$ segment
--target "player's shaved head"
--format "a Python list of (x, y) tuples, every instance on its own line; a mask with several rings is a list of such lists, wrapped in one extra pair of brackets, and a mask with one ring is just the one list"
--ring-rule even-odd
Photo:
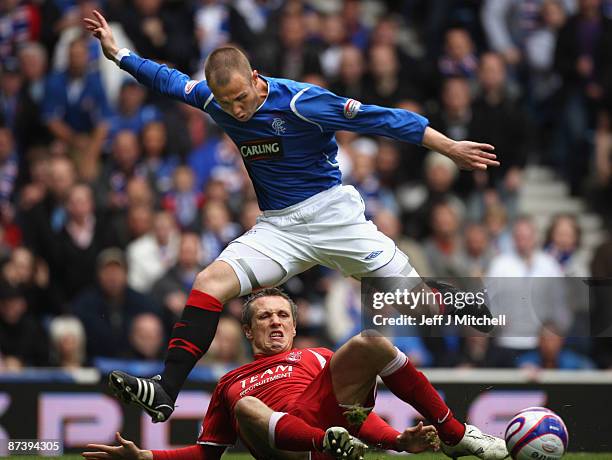
[(249, 61), (245, 54), (236, 47), (226, 46), (215, 49), (207, 58), (204, 65), (206, 79), (209, 85), (220, 87), (226, 86), (230, 81), (233, 74), (237, 73), (243, 76), (248, 82), (251, 77), (253, 71)]
[(239, 121), (248, 122), (258, 109), (266, 100), (268, 93), (268, 86), (266, 81), (259, 78), (258, 72), (252, 68), (245, 54), (235, 47), (228, 46), (215, 49), (207, 58), (204, 67), (207, 83), (221, 109)]

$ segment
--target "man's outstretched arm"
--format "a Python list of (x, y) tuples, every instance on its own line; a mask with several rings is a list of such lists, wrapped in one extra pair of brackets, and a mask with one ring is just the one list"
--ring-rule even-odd
[(427, 125), (429, 121), (421, 115), (401, 109), (362, 104), (352, 99), (348, 99), (316, 86), (310, 86), (299, 92), (291, 102), (291, 109), (298, 117), (315, 125), (322, 131), (331, 132), (341, 130), (384, 136), (410, 143), (419, 144), (448, 156), (462, 169), (471, 170), (478, 169), (485, 170), (490, 166), (499, 166), (493, 145), (468, 141), (455, 141)]
[(134, 442), (124, 439), (117, 431), (116, 436), (119, 446), (114, 446), (99, 444), (90, 444), (85, 447), (94, 450), (81, 453), (83, 457), (88, 460), (219, 460), (226, 448), (223, 446), (203, 445), (199, 444), (183, 448), (170, 450), (150, 450), (140, 449)]
[(119, 67), (132, 75), (143, 85), (163, 95), (168, 96), (201, 109), (205, 109), (206, 105), (212, 98), (212, 94), (205, 81), (198, 82), (190, 79), (189, 75), (147, 59), (142, 58), (132, 51), (119, 47), (106, 20), (102, 14), (94, 9), (92, 18), (84, 18), (85, 26), (100, 42), (103, 53), (106, 58), (115, 62)]
[(471, 170), (485, 170), (490, 166), (498, 166), (501, 164), (496, 159), (493, 145), (469, 141), (455, 141), (449, 138), (440, 132), (428, 126), (425, 130), (422, 142), (422, 145), (427, 148), (443, 154), (449, 157), (457, 164), (460, 169)]
[(400, 452), (418, 453), (428, 450), (438, 451), (440, 443), (436, 429), (432, 425), (424, 426), (421, 421), (417, 426), (408, 428), (401, 433), (396, 430), (389, 425), (379, 416), (375, 412), (371, 412), (362, 425), (358, 434), (359, 439), (373, 446), (387, 450), (392, 450)]

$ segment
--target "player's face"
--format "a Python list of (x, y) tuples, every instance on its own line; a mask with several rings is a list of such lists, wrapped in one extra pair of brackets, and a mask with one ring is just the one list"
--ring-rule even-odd
[(248, 121), (253, 115), (261, 102), (259, 92), (257, 89), (258, 80), (257, 71), (253, 71), (251, 78), (247, 79), (244, 75), (238, 72), (234, 72), (231, 77), (229, 83), (223, 86), (211, 85), (210, 86), (216, 100), (224, 111), (239, 121), (244, 122)]
[(254, 354), (263, 354), (270, 355), (280, 353), (291, 349), (293, 345), (293, 339), (296, 334), (295, 324), (290, 305), (286, 299), (278, 296), (268, 296), (257, 299), (251, 307), (254, 311), (250, 326), (244, 326), (245, 335), (252, 345)]

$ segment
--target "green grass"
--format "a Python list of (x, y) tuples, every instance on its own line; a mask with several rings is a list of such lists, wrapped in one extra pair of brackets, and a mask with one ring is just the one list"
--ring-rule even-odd
[[(569, 453), (563, 457), (563, 460), (589, 460), (593, 459), (598, 460), (612, 460), (612, 453)], [(438, 460), (447, 459), (449, 458), (440, 453), (423, 453), (425, 454), (413, 455), (410, 457), (419, 460)], [(373, 452), (366, 455), (366, 460), (396, 460), (399, 456), (381, 454)], [(230, 454), (232, 453), (223, 455), (223, 460), (246, 460), (253, 457), (246, 454)], [(61, 457), (55, 457), (56, 459), (65, 460), (84, 460), (80, 455), (65, 455)], [(40, 457), (29, 456), (21, 458), (24, 460), (49, 460), (51, 457)]]

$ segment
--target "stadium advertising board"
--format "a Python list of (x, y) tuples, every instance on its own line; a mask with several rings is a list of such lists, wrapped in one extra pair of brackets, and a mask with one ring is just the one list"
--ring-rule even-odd
[[(126, 407), (110, 396), (104, 384), (35, 383), (4, 383), (0, 385), (0, 439), (55, 439), (63, 442), (65, 452), (78, 452), (86, 443), (114, 443), (114, 432), (119, 431), (146, 449), (166, 449), (194, 443), (197, 433), (215, 383), (189, 383), (181, 394), (171, 421), (163, 424), (153, 424), (147, 416), (134, 407)], [(462, 371), (430, 371), (432, 380), (459, 417), (484, 428), (490, 434), (501, 435), (507, 423), (517, 411), (530, 406), (546, 406), (560, 414), (566, 422), (570, 433), (570, 451), (586, 450), (591, 452), (611, 450), (611, 436), (602, 436), (601, 427), (609, 426), (606, 408), (611, 406), (610, 382), (600, 378), (582, 382), (558, 380), (552, 383), (511, 383), (498, 378), (486, 379), (486, 370), (480, 377), (472, 371), (469, 379), (461, 379)], [(398, 430), (413, 424), (420, 417), (415, 410), (406, 404), (399, 404), (393, 395), (381, 388), (378, 393), (376, 411)], [(440, 378), (445, 373), (447, 381)]]

